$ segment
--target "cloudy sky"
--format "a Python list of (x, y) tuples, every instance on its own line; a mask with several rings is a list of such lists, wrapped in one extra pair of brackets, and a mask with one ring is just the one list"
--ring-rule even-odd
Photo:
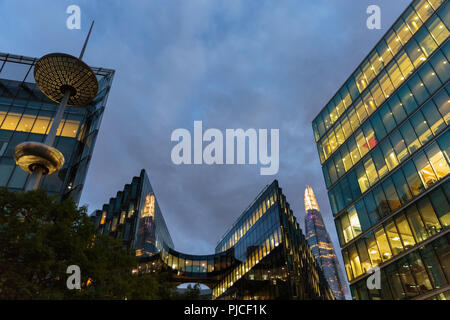
[[(98, 208), (144, 168), (148, 173), (177, 250), (193, 254), (208, 254), (213, 252), (218, 239), (256, 196), (265, 185), (277, 178), (303, 229), (304, 214), (303, 195), (306, 183), (312, 186), (335, 246), (339, 247), (311, 126), (313, 119), (411, 1), (407, 0), (143, 0), (124, 1), (114, 0), (93, 1), (58, 0), (1, 0), (0, 8), (0, 52), (38, 57), (51, 52), (63, 52), (78, 55), (91, 20), (95, 18), (95, 26), (84, 59), (90, 65), (115, 69), (116, 73), (80, 204), (87, 204), (90, 212)], [(170, 154), (175, 143), (170, 141), (172, 131), (183, 127), (193, 132), (193, 120), (202, 120), (204, 129), (273, 128), (280, 130), (280, 169), (276, 176), (260, 176), (259, 165), (173, 165)], [(381, 7), (382, 30), (368, 30), (366, 8), (373, 3)], [(73, 4), (81, 6), (81, 30), (66, 29), (66, 8)]]

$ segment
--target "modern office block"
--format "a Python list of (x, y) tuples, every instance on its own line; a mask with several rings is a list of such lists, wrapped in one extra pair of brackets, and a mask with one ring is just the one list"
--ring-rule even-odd
[(306, 239), (317, 262), (321, 268), (326, 279), (334, 295), (337, 300), (345, 300), (345, 295), (347, 291), (347, 284), (345, 283), (339, 262), (329, 235), (327, 231), (315, 196), (313, 190), (310, 186), (307, 186), (304, 193), (305, 211), (305, 229)]
[(123, 241), (123, 247), (135, 249), (136, 255), (141, 257), (150, 256), (158, 253), (164, 246), (169, 247), (173, 247), (173, 243), (146, 172), (142, 169), (140, 175), (133, 178), (130, 184), (126, 184), (122, 191), (118, 191), (116, 197), (110, 199), (109, 204), (104, 204), (102, 210), (96, 210), (91, 216), (92, 221), (96, 225), (98, 233), (105, 234)]
[(265, 187), (257, 197), (218, 242), (214, 255), (192, 255), (176, 252), (155, 197), (144, 171), (142, 171), (140, 177), (135, 177), (129, 185), (100, 210), (96, 211), (92, 218), (98, 232), (122, 239), (125, 247), (135, 248), (140, 258), (140, 266), (136, 273), (159, 272), (163, 271), (168, 272), (175, 283), (197, 282), (207, 285), (211, 288), (213, 299), (335, 299), (317, 263), (277, 181)]
[[(48, 98), (39, 90), (33, 78), (34, 66), (39, 59), (15, 55), (0, 53), (0, 186), (5, 186), (14, 191), (23, 191), (30, 176), (27, 172), (22, 170), (14, 161), (14, 150), (17, 145), (26, 141), (43, 142), (49, 132), (58, 104)], [(53, 146), (63, 154), (65, 161), (63, 167), (52, 175), (45, 176), (39, 186), (51, 194), (59, 195), (61, 199), (72, 196), (77, 203), (79, 201), (104, 110), (114, 74), (113, 70), (98, 68), (92, 68), (98, 82), (98, 93), (92, 102), (80, 108), (75, 107), (69, 108), (64, 112), (60, 125), (56, 133), (56, 139)]]
[[(450, 44), (448, 40), (450, 27), (450, 3), (443, 0), (415, 0), (407, 8), (326, 106), (313, 121), (313, 129), (341, 247), (347, 275), (354, 299), (450, 299), (450, 236), (449, 232), (450, 214), (450, 134), (449, 130), (450, 112)], [(381, 271), (381, 288), (369, 290), (366, 284), (370, 267), (379, 267)]]

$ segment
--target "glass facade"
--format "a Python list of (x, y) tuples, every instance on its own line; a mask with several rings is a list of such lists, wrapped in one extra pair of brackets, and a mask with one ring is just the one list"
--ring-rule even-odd
[[(333, 295), (286, 200), (276, 180), (264, 189), (219, 241), (213, 255), (190, 255), (175, 251), (173, 244), (151, 188), (141, 187), (150, 185), (143, 170), (140, 177), (134, 177), (131, 185), (126, 185), (124, 191), (120, 191), (103, 209), (95, 212), (92, 218), (99, 232), (123, 239), (124, 246), (136, 249), (137, 254), (141, 257), (138, 273), (167, 271), (175, 283), (199, 282), (210, 286), (213, 299), (334, 299)], [(147, 218), (155, 216), (155, 220)]]
[[(357, 299), (426, 299), (436, 297), (440, 299), (448, 297), (449, 283), (448, 238), (449, 212), (450, 134), (448, 130), (450, 118), (450, 47), (450, 3), (442, 0), (414, 0), (330, 102), (313, 121), (313, 128), (348, 278), (350, 282), (353, 297)], [(368, 290), (366, 285), (367, 271), (372, 266), (381, 266), (382, 280), (382, 290)]]
[[(0, 53), (0, 186), (6, 186), (9, 190), (23, 191), (29, 177), (29, 174), (16, 165), (14, 159), (14, 149), (20, 143), (26, 141), (43, 142), (50, 129), (57, 107), (56, 103), (44, 96), (35, 83), (33, 77), (34, 65), (38, 59), (21, 56)], [(64, 113), (61, 123), (57, 131), (57, 135), (54, 145), (64, 155), (65, 161), (64, 165), (57, 173), (44, 177), (40, 186), (49, 193), (59, 195), (62, 199), (72, 196), (77, 203), (79, 201), (104, 110), (114, 74), (113, 70), (98, 68), (91, 68), (97, 77), (99, 88), (97, 96), (89, 105), (81, 107), (68, 107)]]
[(126, 185), (122, 191), (118, 191), (116, 197), (110, 199), (109, 204), (104, 204), (102, 210), (97, 210), (90, 216), (96, 228), (98, 233), (107, 235), (122, 240), (123, 247), (136, 249), (136, 256), (145, 257), (152, 256), (160, 251), (164, 248), (173, 248), (173, 243), (146, 172), (143, 168), (139, 176), (133, 177), (132, 182)]
[(327, 231), (320, 212), (318, 204), (311, 186), (307, 186), (305, 190), (305, 194), (304, 198), (305, 202), (305, 228), (306, 238), (313, 254), (317, 262), (321, 268), (328, 283), (336, 299), (341, 300), (345, 300), (345, 296), (348, 290), (348, 287), (344, 280), (340, 265), (334, 250), (334, 248)]

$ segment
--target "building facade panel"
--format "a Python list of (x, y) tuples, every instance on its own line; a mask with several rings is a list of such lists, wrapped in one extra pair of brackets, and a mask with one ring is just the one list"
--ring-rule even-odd
[[(344, 111), (335, 113), (327, 106), (313, 122), (319, 154), (348, 278), (354, 299), (410, 299), (447, 298), (450, 280), (444, 273), (450, 268), (448, 261), (448, 228), (450, 216), (449, 212), (450, 134), (449, 130), (450, 112), (450, 44), (448, 40), (450, 32), (450, 4), (446, 1), (415, 0), (405, 11), (356, 71), (354, 76), (360, 95)], [(381, 267), (382, 290), (368, 290), (366, 283), (369, 268)], [(381, 48), (390, 52), (388, 63)], [(428, 249), (423, 252), (425, 243)]]

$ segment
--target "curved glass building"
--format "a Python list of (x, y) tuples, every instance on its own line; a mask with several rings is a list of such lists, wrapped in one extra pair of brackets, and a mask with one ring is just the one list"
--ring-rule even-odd
[(345, 294), (347, 290), (347, 286), (343, 277), (339, 262), (335, 253), (334, 248), (327, 231), (321, 215), (317, 201), (312, 188), (310, 186), (306, 186), (304, 197), (305, 207), (305, 227), (306, 239), (317, 262), (321, 268), (328, 283), (336, 299), (341, 300), (345, 300)]
[[(353, 297), (359, 299), (450, 299), (450, 180), (450, 83), (450, 2), (443, 0), (414, 0), (406, 9), (325, 107), (313, 121), (313, 129), (341, 248), (346, 271)], [(378, 267), (381, 285), (377, 288), (366, 286), (371, 267)]]
[(128, 185), (106, 204), (92, 215), (92, 219), (99, 233), (107, 234), (122, 240), (125, 247), (136, 249), (136, 253), (140, 258), (140, 266), (135, 272), (140, 273), (165, 271), (169, 273), (173, 282), (180, 284), (188, 282), (198, 282), (207, 285), (211, 288), (213, 299), (335, 299), (315, 259), (286, 199), (276, 180), (264, 188), (256, 198), (219, 240), (213, 255), (190, 255), (176, 251), (144, 169), (139, 177), (134, 177), (131, 184)]

